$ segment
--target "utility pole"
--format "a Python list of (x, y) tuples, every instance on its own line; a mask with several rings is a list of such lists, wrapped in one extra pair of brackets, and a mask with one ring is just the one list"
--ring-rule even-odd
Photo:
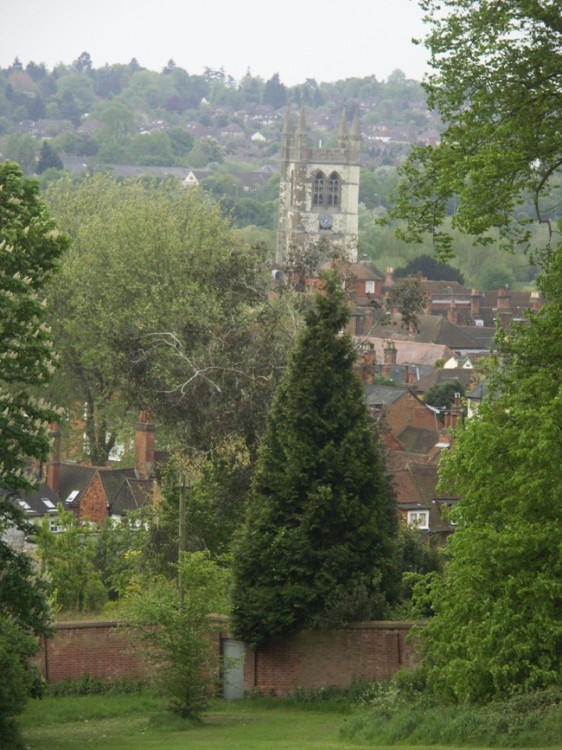
[(185, 585), (183, 569), (183, 560), (186, 549), (186, 513), (185, 509), (186, 501), (186, 491), (188, 482), (183, 472), (180, 472), (179, 479), (179, 534), (178, 557), (178, 593), (180, 609), (183, 608), (185, 591)]

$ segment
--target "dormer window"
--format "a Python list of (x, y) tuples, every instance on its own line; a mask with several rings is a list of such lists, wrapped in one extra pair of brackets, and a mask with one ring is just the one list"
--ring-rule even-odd
[(407, 514), (407, 521), (408, 525), (417, 527), (422, 530), (429, 530), (429, 511), (425, 510), (410, 510)]

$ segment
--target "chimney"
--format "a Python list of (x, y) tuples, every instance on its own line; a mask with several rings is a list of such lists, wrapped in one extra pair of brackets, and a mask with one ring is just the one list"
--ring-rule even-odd
[(461, 405), (461, 400), (460, 393), (455, 393), (454, 402), (450, 409), (444, 413), (444, 424), (445, 428), (456, 429), (459, 418), (462, 418), (464, 411)]
[(497, 305), (498, 316), (502, 326), (505, 331), (509, 331), (511, 326), (512, 313), (510, 304), (511, 296), (508, 289), (503, 289), (498, 292)]
[(381, 370), (381, 374), (383, 377), (390, 378), (392, 375), (392, 366), (396, 365), (397, 359), (397, 353), (394, 341), (390, 340), (386, 342), (384, 349), (384, 362), (383, 366)]
[(58, 423), (52, 423), (49, 427), (52, 446), (47, 465), (46, 478), (46, 484), (54, 493), (58, 494), (59, 488), (59, 479), (61, 455), (61, 435)]
[(384, 285), (385, 288), (390, 288), (394, 286), (394, 281), (393, 274), (394, 270), (393, 267), (387, 267), (386, 270)]
[(478, 317), (480, 314), (480, 308), (482, 295), (477, 289), (473, 288), (471, 291), (471, 305), (470, 312), (473, 317)]
[(139, 420), (136, 426), (135, 437), (135, 474), (138, 479), (148, 479), (154, 474), (155, 441), (154, 437), (155, 433), (155, 428), (150, 419), (150, 413), (146, 410), (142, 410), (139, 416)]
[(448, 307), (447, 314), (447, 319), (450, 324), (458, 325), (459, 321), (459, 311), (455, 303), (451, 302), (450, 306)]

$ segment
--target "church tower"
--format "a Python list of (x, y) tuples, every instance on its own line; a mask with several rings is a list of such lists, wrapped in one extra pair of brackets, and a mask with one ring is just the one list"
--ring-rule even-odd
[(361, 131), (358, 111), (350, 127), (342, 111), (336, 148), (310, 148), (304, 108), (300, 113), (295, 130), (290, 110), (288, 106), (282, 133), (280, 190), (276, 261), (282, 267), (291, 253), (291, 248), (304, 249), (310, 244), (326, 237), (351, 263), (357, 260), (358, 217)]

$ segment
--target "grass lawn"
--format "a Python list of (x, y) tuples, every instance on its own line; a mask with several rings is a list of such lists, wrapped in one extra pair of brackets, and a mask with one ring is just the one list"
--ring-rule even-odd
[(30, 701), (21, 722), (27, 747), (31, 750), (83, 750), (88, 747), (94, 747), (98, 750), (186, 750), (298, 750), (350, 750), (359, 746), (338, 740), (338, 732), (346, 716), (337, 711), (312, 711), (260, 705), (259, 701), (214, 702), (202, 725), (189, 725), (168, 714), (158, 700), (147, 693), (139, 695), (113, 695), (78, 697), (53, 697)]

